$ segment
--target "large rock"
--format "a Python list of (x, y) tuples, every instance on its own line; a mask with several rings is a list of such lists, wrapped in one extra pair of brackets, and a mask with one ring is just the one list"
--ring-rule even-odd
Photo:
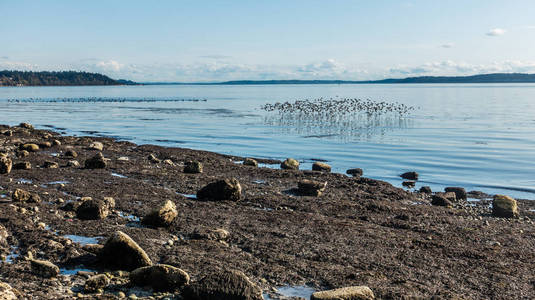
[(202, 173), (203, 171), (203, 166), (201, 162), (195, 161), (190, 161), (185, 164), (184, 171), (186, 173), (194, 174), (197, 173)]
[(281, 168), (284, 169), (298, 170), (299, 168), (299, 162), (296, 160), (292, 158), (287, 158), (286, 160), (281, 163)]
[(23, 122), (19, 124), (19, 127), (31, 130), (35, 129), (34, 128), (34, 126), (29, 123)]
[(241, 197), (242, 188), (238, 180), (234, 178), (219, 180), (215, 182), (210, 183), (201, 189), (197, 192), (197, 199), (202, 200), (227, 200), (238, 201)]
[(419, 190), (420, 193), (431, 194), (432, 192), (432, 190), (430, 186), (422, 186)]
[(8, 174), (11, 172), (12, 166), (12, 161), (9, 157), (5, 156), (0, 156), (0, 174)]
[(28, 170), (32, 167), (30, 162), (28, 161), (23, 161), (21, 162), (16, 163), (13, 165), (13, 169), (22, 170)]
[(55, 162), (51, 161), (45, 161), (43, 165), (43, 168), (59, 168), (59, 164)]
[(350, 175), (354, 177), (359, 177), (363, 175), (363, 170), (360, 168), (355, 168), (351, 169), (348, 169), (346, 172), (346, 174)]
[(445, 190), (445, 192), (451, 192), (455, 193), (456, 197), (456, 200), (467, 200), (467, 193), (465, 189), (461, 187), (446, 187)]
[(508, 196), (502, 195), (495, 195), (493, 201), (493, 208), (492, 213), (494, 216), (508, 218), (515, 218), (519, 216), (517, 202), (516, 200)]
[(130, 271), (140, 267), (150, 266), (152, 263), (150, 259), (143, 249), (131, 238), (126, 234), (120, 231), (117, 231), (107, 240), (98, 256), (100, 261), (108, 268), (112, 268), (126, 270)]
[(80, 204), (76, 210), (77, 218), (84, 220), (96, 220), (103, 219), (107, 217), (109, 213), (109, 206), (103, 201), (90, 199), (92, 200), (87, 200)]
[(88, 169), (95, 169), (104, 168), (108, 165), (107, 164), (104, 158), (104, 157), (101, 152), (100, 152), (91, 158), (86, 160), (85, 163), (85, 168)]
[(67, 150), (65, 153), (65, 155), (66, 157), (75, 158), (79, 155), (78, 154), (75, 150), (70, 149), (72, 150)]
[(33, 273), (39, 276), (46, 278), (56, 277), (59, 273), (59, 267), (48, 261), (31, 259), (30, 264), (31, 262), (31, 267), (32, 273)]
[(134, 284), (140, 286), (149, 286), (156, 291), (171, 291), (178, 290), (189, 283), (190, 277), (186, 272), (178, 268), (169, 265), (161, 264), (138, 268), (130, 273), (130, 281)]
[(249, 158), (245, 158), (244, 162), (243, 160), (243, 165), (249, 166), (258, 167), (258, 163), (255, 159)]
[(153, 226), (160, 227), (165, 227), (170, 225), (177, 216), (178, 212), (175, 205), (172, 201), (168, 200), (163, 203), (153, 210), (142, 219), (142, 223)]
[(31, 197), (31, 193), (27, 191), (21, 189), (17, 189), (13, 192), (12, 196), (12, 200), (15, 202), (23, 202), (28, 201)]
[(263, 300), (261, 289), (253, 283), (240, 271), (226, 270), (219, 270), (208, 275), (186, 287), (183, 292), (185, 299), (190, 300)]
[(410, 172), (406, 172), (400, 175), (400, 177), (405, 179), (412, 180), (418, 180), (419, 174), (416, 172), (412, 171)]
[(36, 144), (32, 143), (29, 143), (21, 145), (20, 150), (25, 150), (29, 152), (35, 152), (39, 151), (39, 146)]
[(352, 287), (347, 287), (330, 290), (312, 293), (311, 300), (371, 300), (375, 299), (374, 294), (370, 288), (366, 286), (350, 286)]
[(104, 146), (103, 147), (103, 143), (99, 142), (93, 142), (89, 145), (88, 149), (93, 150), (95, 150), (102, 151)]
[(16, 300), (18, 299), (17, 295), (19, 293), (8, 284), (3, 282), (0, 282), (0, 299), (3, 300)]
[(300, 195), (307, 196), (320, 196), (325, 189), (327, 185), (327, 182), (323, 182), (305, 179), (299, 182), (298, 183), (298, 187), (297, 191)]
[(87, 292), (92, 293), (96, 292), (100, 289), (104, 288), (110, 284), (110, 280), (109, 277), (104, 274), (99, 274), (97, 275), (91, 276), (91, 277), (87, 279), (84, 285), (84, 290)]
[(445, 197), (444, 195), (440, 194), (436, 194), (432, 196), (432, 199), (431, 204), (436, 206), (440, 206), (449, 207), (453, 206), (452, 202)]
[(331, 172), (331, 166), (325, 163), (321, 162), (314, 162), (312, 166), (312, 170), (317, 171), (327, 172)]

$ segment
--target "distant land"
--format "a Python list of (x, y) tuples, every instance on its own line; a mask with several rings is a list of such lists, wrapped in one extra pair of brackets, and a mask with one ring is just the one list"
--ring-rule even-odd
[(127, 80), (114, 80), (105, 75), (94, 73), (71, 71), (50, 72), (46, 71), (37, 72), (29, 71), (0, 71), (0, 86), (85, 86), (108, 85), (126, 85), (137, 84)]
[(111, 78), (105, 75), (94, 73), (71, 71), (50, 72), (46, 71), (39, 72), (27, 71), (0, 71), (0, 86), (67, 86), (110, 85), (222, 85), (264, 85), (305, 84), (430, 84), (465, 83), (535, 83), (535, 74), (515, 73), (503, 73), (483, 74), (467, 76), (430, 76), (410, 77), (398, 79), (369, 80), (363, 81), (333, 80), (242, 80), (218, 82), (148, 82), (138, 83), (128, 80), (121, 79), (117, 80)]

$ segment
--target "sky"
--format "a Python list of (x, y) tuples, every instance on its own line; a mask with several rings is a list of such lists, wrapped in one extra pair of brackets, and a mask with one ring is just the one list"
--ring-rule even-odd
[(207, 82), (233, 80), (296, 79), (322, 79), (365, 80), (434, 75), (468, 75), (481, 73), (510, 72), (535, 73), (535, 0), (484, 1), (424, 0), (401, 1), (385, 0), (298, 0), (243, 0), (109, 1), (93, 1), (50, 0), (44, 1), (0, 0), (0, 70), (76, 70), (102, 73), (116, 79), (128, 79), (141, 82)]

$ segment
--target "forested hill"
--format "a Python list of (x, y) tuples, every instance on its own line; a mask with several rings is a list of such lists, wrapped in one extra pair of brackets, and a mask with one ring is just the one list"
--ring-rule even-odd
[(137, 84), (127, 80), (115, 80), (101, 74), (84, 72), (68, 71), (52, 72), (44, 71), (40, 72), (26, 71), (9, 71), (0, 71), (0, 86), (76, 86), (99, 85), (126, 85)]

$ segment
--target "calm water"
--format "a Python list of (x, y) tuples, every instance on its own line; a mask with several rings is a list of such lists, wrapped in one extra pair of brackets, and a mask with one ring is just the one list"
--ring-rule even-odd
[[(304, 167), (308, 169), (314, 159), (326, 160), (338, 172), (357, 167), (363, 168), (365, 176), (388, 181), (401, 187), (400, 173), (414, 169), (421, 174), (417, 187), (428, 184), (435, 190), (448, 186), (462, 186), (470, 190), (476, 189), (491, 193), (499, 193), (535, 200), (535, 85), (526, 84), (486, 85), (290, 85), (268, 86), (153, 86), (109, 87), (34, 87), (0, 88), (1, 123), (14, 125), (26, 120), (41, 128), (52, 125), (69, 134), (111, 136), (141, 144), (147, 143), (207, 150), (236, 155), (282, 159), (292, 157), (304, 161)], [(366, 115), (348, 120), (335, 116), (325, 119), (308, 119), (297, 116), (282, 116), (259, 109), (262, 104), (318, 97), (349, 97), (402, 103), (418, 108), (407, 116), (386, 115), (368, 118)], [(175, 101), (197, 99), (206, 101)]]

